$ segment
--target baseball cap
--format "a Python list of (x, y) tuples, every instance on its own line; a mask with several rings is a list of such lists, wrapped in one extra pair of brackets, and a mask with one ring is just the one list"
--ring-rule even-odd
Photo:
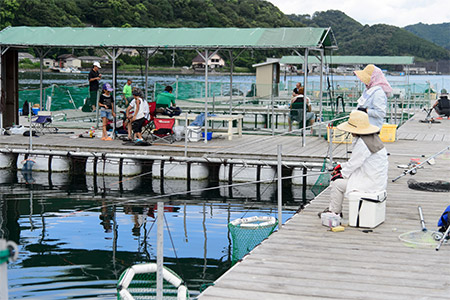
[(95, 66), (99, 68), (101, 68), (101, 67), (100, 63), (96, 61), (96, 62), (93, 63), (93, 66)]
[(103, 90), (112, 91), (113, 91), (113, 89), (109, 83), (105, 83), (102, 88)]

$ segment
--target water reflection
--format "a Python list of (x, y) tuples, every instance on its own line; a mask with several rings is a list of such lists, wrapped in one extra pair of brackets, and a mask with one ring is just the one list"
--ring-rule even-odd
[[(115, 296), (115, 285), (122, 271), (133, 264), (156, 261), (156, 232), (155, 219), (157, 213), (155, 196), (165, 192), (165, 229), (164, 258), (165, 264), (179, 274), (187, 283), (189, 290), (195, 294), (202, 285), (213, 282), (231, 266), (231, 239), (227, 226), (230, 221), (243, 216), (260, 215), (275, 215), (276, 201), (271, 201), (276, 190), (274, 185), (261, 184), (258, 198), (254, 185), (232, 188), (232, 195), (229, 188), (220, 188), (201, 192), (201, 188), (218, 186), (218, 182), (190, 181), (191, 193), (183, 195), (171, 195), (186, 190), (186, 180), (159, 180), (143, 177), (134, 182), (122, 180), (122, 188), (117, 177), (72, 176), (64, 173), (32, 173), (33, 181), (27, 181), (22, 172), (0, 170), (2, 181), (0, 185), (0, 237), (15, 241), (20, 247), (19, 260), (8, 266), (11, 299), (19, 299), (31, 296), (36, 299), (63, 299), (95, 297), (109, 299)], [(297, 209), (302, 199), (287, 199), (293, 210)], [(293, 196), (301, 194), (301, 188), (291, 187)], [(286, 210), (283, 215), (285, 220), (295, 212)]]

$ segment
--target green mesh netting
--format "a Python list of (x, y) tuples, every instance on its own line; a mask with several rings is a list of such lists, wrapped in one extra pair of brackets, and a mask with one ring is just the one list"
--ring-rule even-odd
[[(330, 173), (326, 173), (320, 174), (318, 178), (315, 183), (311, 189), (312, 193), (316, 196), (319, 194), (328, 187), (330, 183), (331, 177)], [(325, 159), (321, 169), (321, 172), (326, 172), (327, 170), (327, 160)]]
[[(65, 86), (53, 85), (43, 90), (43, 109), (53, 111), (78, 108), (84, 104), (84, 99), (89, 95), (88, 86)], [(33, 104), (40, 104), (40, 90), (38, 89), (36, 90), (25, 90), (19, 91), (19, 107), (22, 108), (25, 100)], [(51, 98), (51, 103), (47, 101), (49, 95)], [(51, 109), (47, 109), (49, 105)]]
[[(157, 276), (156, 271), (152, 273), (135, 274), (130, 284), (126, 289), (136, 300), (145, 299), (156, 299), (157, 287)], [(174, 287), (171, 283), (164, 279), (163, 282), (163, 299), (172, 300), (177, 300), (178, 289)], [(126, 269), (121, 275), (118, 281), (118, 286), (129, 269)], [(164, 266), (164, 269), (168, 271), (175, 276), (180, 279), (181, 279), (175, 272), (168, 268)], [(117, 299), (120, 300), (125, 299), (120, 296), (119, 290), (117, 294)], [(186, 299), (190, 299), (188, 290), (186, 289)]]
[(248, 218), (235, 220), (229, 223), (228, 227), (232, 236), (232, 243), (233, 247), (232, 254), (232, 263), (233, 265), (245, 255), (250, 252), (253, 248), (259, 244), (265, 239), (270, 236), (278, 224), (278, 221), (272, 217), (252, 217)]

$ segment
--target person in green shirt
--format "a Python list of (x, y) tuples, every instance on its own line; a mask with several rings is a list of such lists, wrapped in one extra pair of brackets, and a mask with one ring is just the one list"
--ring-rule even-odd
[(168, 108), (171, 106), (176, 106), (175, 99), (175, 95), (172, 94), (173, 90), (174, 89), (170, 86), (166, 86), (165, 90), (157, 96), (156, 101), (156, 108)]
[(132, 88), (131, 83), (132, 85), (132, 79), (130, 78), (128, 78), (126, 83), (123, 88), (123, 96), (122, 96), (125, 103), (125, 106), (128, 106), (129, 102), (134, 99), (132, 93)]

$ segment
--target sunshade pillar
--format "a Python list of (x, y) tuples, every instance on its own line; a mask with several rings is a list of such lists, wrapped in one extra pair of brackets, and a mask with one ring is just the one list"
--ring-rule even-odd
[(145, 82), (144, 86), (145, 90), (145, 101), (148, 101), (148, 80), (149, 62), (149, 50), (150, 49), (146, 48), (145, 57), (146, 62), (145, 71)]
[(3, 112), (2, 105), (1, 101), (3, 101), (3, 78), (2, 63), (2, 59), (4, 51), (3, 47), (0, 46), (0, 135), (4, 134), (3, 133)]
[(307, 82), (308, 62), (308, 53), (309, 49), (305, 47), (304, 62), (304, 92), (303, 111), (303, 121), (302, 140), (302, 147), (306, 147), (306, 124), (307, 100)]
[(232, 108), (233, 90), (233, 81), (234, 65), (234, 61), (243, 53), (244, 49), (240, 51), (236, 57), (233, 57), (233, 53), (232, 50), (229, 50), (230, 66), (230, 99), (229, 110), (230, 116), (232, 113)]
[[(320, 55), (321, 59), (320, 64), (320, 92), (319, 99), (320, 103), (319, 104), (319, 123), (322, 122), (323, 116), (323, 73), (324, 63), (323, 65), (324, 55), (324, 50), (322, 49), (320, 49)], [(319, 137), (321, 137), (321, 127), (319, 127)]]
[(209, 56), (209, 52), (207, 48), (205, 51), (205, 128), (204, 130), (205, 134), (204, 139), (204, 143), (207, 143), (207, 130), (208, 124), (207, 120), (208, 112), (208, 68)]
[(233, 75), (234, 63), (234, 59), (232, 55), (232, 50), (229, 50), (230, 62), (230, 99), (229, 110), (230, 116), (232, 113), (232, 109), (233, 91)]

